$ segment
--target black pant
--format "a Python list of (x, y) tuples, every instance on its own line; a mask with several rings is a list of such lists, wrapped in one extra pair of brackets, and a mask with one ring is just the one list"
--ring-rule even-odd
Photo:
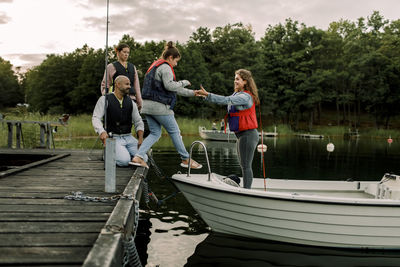
[(237, 151), (242, 172), (244, 188), (251, 188), (253, 178), (252, 163), (254, 155), (255, 150), (257, 146), (259, 139), (258, 131), (256, 129), (248, 130), (236, 133), (236, 137), (238, 138), (237, 145)]

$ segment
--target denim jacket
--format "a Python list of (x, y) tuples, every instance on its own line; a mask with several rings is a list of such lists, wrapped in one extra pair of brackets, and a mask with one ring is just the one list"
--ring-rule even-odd
[(229, 96), (222, 96), (211, 93), (210, 92), (206, 98), (207, 101), (218, 104), (223, 105), (227, 105), (227, 107), (228, 112), (233, 104), (237, 110), (242, 110), (250, 108), (253, 104), (253, 100), (251, 96), (248, 94), (244, 92), (236, 92)]

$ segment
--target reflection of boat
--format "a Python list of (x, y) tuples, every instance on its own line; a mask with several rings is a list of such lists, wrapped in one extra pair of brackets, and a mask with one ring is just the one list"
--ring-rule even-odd
[(400, 266), (400, 254), (396, 251), (388, 251), (354, 250), (304, 246), (257, 239), (253, 239), (217, 233), (211, 233), (204, 241), (198, 244), (193, 255), (187, 259), (186, 267), (193, 266), (299, 266), (329, 266), (333, 267), (340, 266)]
[(237, 186), (229, 179), (211, 172), (209, 167), (209, 174), (190, 174), (190, 168), (188, 174), (176, 174), (172, 176), (172, 180), (203, 219), (209, 225), (213, 231), (237, 235), (292, 243), (332, 247), (339, 247), (387, 249), (400, 249), (400, 176), (390, 175), (385, 175), (380, 182), (362, 181), (285, 180), (279, 179), (266, 179), (266, 190), (264, 190), (264, 179), (254, 179), (252, 189), (245, 189)]
[(357, 129), (355, 131), (351, 131), (349, 128), (349, 131), (346, 133), (344, 133), (344, 138), (347, 139), (356, 139), (360, 137), (360, 136)]
[[(234, 142), (229, 142), (229, 143), (222, 141), (217, 141), (205, 140), (204, 143), (208, 149), (208, 150), (213, 149), (219, 149), (217, 150), (226, 149), (235, 150), (236, 152), (236, 148), (237, 144)], [(203, 147), (199, 146), (199, 150), (204, 150)]]
[(226, 134), (225, 131), (219, 130), (208, 130), (204, 127), (199, 127), (199, 133), (200, 137), (207, 140), (224, 141), (231, 141), (235, 142), (237, 139), (234, 133), (235, 132), (232, 132), (227, 129)]
[[(213, 159), (215, 159), (215, 157), (219, 157), (219, 158), (223, 157), (226, 160), (234, 158), (235, 160), (237, 157), (237, 142), (216, 141), (206, 140), (203, 142), (206, 144), (208, 152), (209, 152)], [(198, 146), (199, 151), (204, 151), (204, 147)]]
[[(228, 128), (226, 132), (222, 130), (207, 130), (205, 127), (201, 126), (199, 128), (199, 133), (200, 137), (206, 140), (223, 141), (236, 141), (237, 139), (234, 133), (235, 132), (230, 132)], [(276, 126), (274, 132), (263, 132), (263, 137), (277, 137), (278, 133), (276, 131)], [(259, 135), (261, 136), (261, 134), (259, 131)]]
[(324, 137), (323, 135), (313, 134), (295, 134), (295, 136), (303, 138), (314, 139), (323, 139)]

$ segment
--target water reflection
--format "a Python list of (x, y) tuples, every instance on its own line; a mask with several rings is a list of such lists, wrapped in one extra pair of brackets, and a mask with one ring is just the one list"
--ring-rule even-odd
[[(265, 159), (268, 177), (287, 179), (307, 179), (342, 180), (350, 178), (357, 180), (379, 180), (385, 172), (395, 172), (400, 173), (399, 163), (400, 157), (399, 149), (399, 144), (389, 146), (385, 139), (369, 140), (354, 139), (346, 140), (341, 139), (335, 140), (317, 139), (278, 138), (276, 146), (272, 145), (270, 140), (265, 140), (269, 150), (265, 153)], [(255, 161), (253, 167), (256, 176), (261, 177), (261, 166), (259, 161)], [(333, 143), (335, 147), (334, 152), (327, 152), (326, 147), (329, 142)]]
[[(184, 219), (167, 223), (155, 217), (149, 217), (140, 221), (138, 226), (143, 225), (138, 231), (135, 241), (138, 253), (143, 266), (169, 266), (173, 267), (178, 266), (182, 266), (185, 264), (186, 260), (195, 250), (196, 245), (202, 242), (207, 237), (207, 233), (193, 235), (185, 233), (187, 228), (187, 224)], [(141, 217), (146, 217), (143, 213)], [(143, 234), (143, 231), (148, 234)], [(146, 226), (150, 228), (145, 229)]]
[[(147, 266), (208, 266), (400, 266), (400, 252), (343, 250), (298, 246), (260, 240), (253, 240), (210, 233), (208, 228), (182, 194), (177, 193), (175, 197), (167, 198), (177, 192), (175, 187), (167, 180), (158, 178), (151, 169), (148, 176), (151, 188), (160, 200), (168, 198), (160, 207), (150, 204), (150, 208), (142, 207), (141, 217), (149, 220), (149, 242), (147, 246)], [(343, 180), (350, 178), (357, 180), (380, 180), (384, 172), (394, 172), (400, 174), (400, 144), (394, 142), (389, 146), (386, 140), (353, 139), (345, 140), (279, 138), (263, 140), (268, 147), (265, 157), (266, 171), (268, 177), (286, 179), (304, 179)], [(206, 144), (212, 172), (227, 175), (234, 173), (239, 175), (241, 171), (237, 158), (235, 143), (206, 141)], [(179, 171), (187, 172), (179, 166), (180, 159), (172, 144), (153, 148), (155, 160), (168, 177)], [(259, 153), (255, 152), (253, 167), (255, 177), (262, 177), (262, 166)], [(192, 157), (206, 165), (204, 152), (200, 146), (196, 146)], [(334, 152), (328, 152), (325, 148), (330, 141), (335, 145)], [(197, 138), (184, 138), (187, 148)], [(192, 170), (193, 173), (207, 173), (207, 167), (200, 170)]]
[(380, 251), (362, 250), (340, 249), (333, 249), (318, 247), (313, 247), (294, 245), (284, 243), (246, 238), (215, 233), (210, 233), (205, 240), (198, 244), (194, 253), (187, 260), (186, 267), (195, 266), (247, 266), (311, 266), (330, 266), (335, 267), (339, 266), (343, 267), (348, 266), (400, 266), (400, 254), (396, 251)]

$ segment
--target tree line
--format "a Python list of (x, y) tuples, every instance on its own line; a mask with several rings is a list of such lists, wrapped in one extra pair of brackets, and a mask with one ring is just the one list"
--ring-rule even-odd
[[(260, 40), (256, 40), (251, 26), (240, 23), (230, 24), (211, 30), (203, 26), (193, 32), (186, 43), (178, 43), (182, 58), (175, 70), (177, 79), (188, 79), (192, 84), (191, 88), (198, 89), (201, 84), (211, 92), (223, 95), (230, 95), (233, 90), (234, 71), (240, 68), (251, 69), (259, 90), (262, 114), (271, 118), (272, 123), (285, 123), (296, 129), (301, 121), (306, 121), (310, 130), (314, 124), (319, 122), (323, 110), (335, 110), (337, 124), (357, 128), (360, 123), (360, 116), (366, 113), (371, 115), (377, 128), (388, 127), (390, 119), (400, 114), (400, 41), (400, 20), (389, 21), (376, 11), (366, 18), (360, 18), (356, 21), (342, 20), (331, 23), (327, 30), (322, 30), (288, 19), (283, 24), (269, 25)], [(59, 55), (51, 54), (39, 65), (32, 68), (18, 80), (8, 61), (0, 60), (0, 106), (14, 105), (25, 98), (31, 109), (45, 113), (91, 113), (100, 94), (100, 86), (105, 66), (105, 49), (94, 49), (85, 45), (72, 52)], [(131, 47), (130, 61), (136, 66), (141, 84), (149, 65), (159, 57), (166, 41), (138, 43), (132, 36), (125, 35), (120, 39)], [(222, 118), (225, 108), (206, 103), (197, 98), (187, 98), (179, 100), (175, 110), (177, 114), (194, 117)], [(112, 47), (107, 49), (110, 62), (116, 60)]]

